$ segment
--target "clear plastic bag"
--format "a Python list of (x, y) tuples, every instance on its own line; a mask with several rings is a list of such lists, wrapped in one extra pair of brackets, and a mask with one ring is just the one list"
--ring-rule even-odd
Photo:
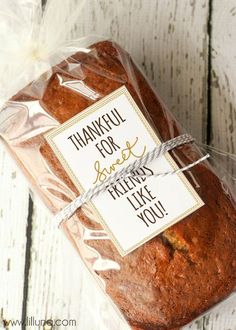
[[(61, 227), (76, 248), (80, 256), (107, 297), (109, 303), (114, 305), (120, 318), (119, 328), (131, 328), (139, 330), (160, 329), (166, 330), (183, 326), (225, 298), (235, 289), (236, 279), (236, 219), (234, 186), (235, 178), (226, 170), (226, 181), (222, 174), (222, 168), (217, 158), (230, 158), (230, 168), (235, 167), (235, 157), (225, 154), (220, 156), (220, 152), (211, 148), (213, 164), (206, 162), (199, 164), (185, 172), (185, 176), (203, 201), (205, 205), (122, 258), (90, 207), (86, 203), (68, 220), (62, 223)], [(56, 214), (75, 199), (80, 194), (46, 140), (44, 134), (54, 129), (98, 101), (121, 87), (125, 86), (162, 143), (183, 133), (183, 129), (160, 100), (126, 51), (111, 41), (93, 37), (67, 42), (65, 36), (52, 29), (50, 22), (54, 14), (59, 21), (68, 22), (67, 7), (57, 6), (56, 1), (49, 2), (44, 18), (40, 21), (39, 6), (31, 1), (23, 1), (22, 6), (27, 9), (24, 13), (35, 14), (28, 33), (28, 24), (23, 24), (22, 35), (26, 40), (27, 57), (23, 52), (18, 63), (17, 41), (14, 47), (9, 46), (2, 62), (7, 64), (7, 70), (3, 70), (4, 84), (2, 99), (12, 98), (0, 109), (0, 134), (14, 157), (30, 181), (33, 188), (41, 197), (52, 213)], [(198, 160), (210, 147), (190, 143), (181, 146), (169, 152), (180, 168)], [(11, 17), (6, 25), (12, 26), (11, 21), (16, 19), (5, 0), (5, 14)], [(77, 13), (66, 27), (69, 32)], [(119, 329), (113, 324), (109, 324), (110, 329)], [(13, 62), (16, 67), (10, 67)]]

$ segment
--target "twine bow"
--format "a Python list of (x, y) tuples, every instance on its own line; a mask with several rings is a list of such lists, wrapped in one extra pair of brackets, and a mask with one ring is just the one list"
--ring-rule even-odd
[(205, 160), (210, 156), (207, 154), (196, 161), (181, 168), (170, 171), (159, 173), (140, 175), (135, 175), (131, 173), (137, 170), (151, 162), (155, 159), (159, 158), (167, 152), (181, 145), (195, 141), (189, 134), (184, 134), (169, 140), (157, 146), (152, 150), (146, 153), (146, 155), (141, 158), (136, 160), (128, 165), (110, 175), (109, 177), (102, 182), (92, 187), (76, 198), (69, 204), (64, 208), (55, 216), (56, 223), (59, 227), (63, 220), (68, 220), (76, 211), (80, 207), (85, 203), (93, 199), (107, 190), (108, 187), (113, 184), (130, 176), (136, 177), (139, 176), (150, 177), (148, 176), (157, 177), (163, 177), (169, 175), (173, 175), (188, 170), (194, 166)]

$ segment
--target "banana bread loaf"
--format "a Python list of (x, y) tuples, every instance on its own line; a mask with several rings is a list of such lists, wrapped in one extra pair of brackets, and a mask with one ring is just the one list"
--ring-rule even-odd
[[(120, 255), (110, 240), (84, 239), (83, 232), (87, 228), (93, 232), (102, 228), (87, 206), (78, 210), (75, 216), (63, 224), (63, 228), (76, 247), (90, 269), (105, 285), (105, 290), (124, 315), (129, 324), (135, 329), (152, 330), (168, 330), (183, 326), (229, 295), (234, 290), (236, 283), (236, 214), (234, 197), (225, 188), (207, 162), (196, 166), (184, 174), (205, 203), (205, 205), (159, 235), (124, 257)], [(55, 213), (79, 194), (44, 138), (45, 133), (63, 123), (92, 104), (120, 87), (125, 85), (143, 113), (153, 126), (161, 140), (165, 141), (181, 134), (183, 131), (170, 112), (165, 108), (144, 77), (127, 53), (115, 43), (104, 41), (91, 46), (89, 51), (80, 51), (62, 63), (17, 94), (0, 114), (0, 132), (27, 175), (50, 209)], [(175, 149), (170, 153), (180, 167), (198, 159), (200, 155), (198, 148), (191, 143)], [(77, 83), (76, 88), (68, 88), (61, 84), (59, 78)], [(91, 99), (84, 91), (84, 85), (97, 96)], [(1, 116), (11, 111), (12, 115), (8, 121), (1, 121)], [(106, 267), (102, 269), (96, 265), (98, 260), (104, 261)]]

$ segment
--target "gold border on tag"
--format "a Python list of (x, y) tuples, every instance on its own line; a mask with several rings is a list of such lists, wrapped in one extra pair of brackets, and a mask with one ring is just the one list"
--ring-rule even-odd
[[(55, 144), (53, 138), (73, 125), (96, 111), (109, 102), (122, 95), (125, 95), (150, 135), (157, 145), (161, 145), (161, 141), (152, 128), (125, 86), (123, 86), (103, 98), (76, 115), (58, 127), (49, 132), (44, 135), (45, 138), (69, 176), (72, 181), (80, 192), (81, 194), (85, 192), (85, 190), (80, 182), (73, 172), (66, 160)], [(166, 225), (160, 228), (144, 239), (127, 250), (124, 251), (117, 240), (93, 202), (89, 201), (88, 204), (92, 207), (105, 230), (106, 230), (112, 241), (121, 255), (124, 256), (128, 254), (140, 246), (187, 216), (205, 204), (182, 172), (177, 174), (184, 184), (187, 189), (193, 197), (196, 202), (196, 204), (178, 217), (173, 220)], [(169, 153), (166, 153), (165, 157), (174, 170), (180, 169)]]

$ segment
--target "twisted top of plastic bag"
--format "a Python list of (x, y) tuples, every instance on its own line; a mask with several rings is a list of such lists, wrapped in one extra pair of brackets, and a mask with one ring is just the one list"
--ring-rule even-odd
[(73, 27), (78, 20), (81, 8), (85, 4), (85, 0), (48, 0), (45, 9), (42, 8), (41, 0), (1, 0), (0, 3), (0, 107), (11, 97), (33, 80), (38, 78), (43, 73), (76, 51), (71, 41), (71, 35)]

